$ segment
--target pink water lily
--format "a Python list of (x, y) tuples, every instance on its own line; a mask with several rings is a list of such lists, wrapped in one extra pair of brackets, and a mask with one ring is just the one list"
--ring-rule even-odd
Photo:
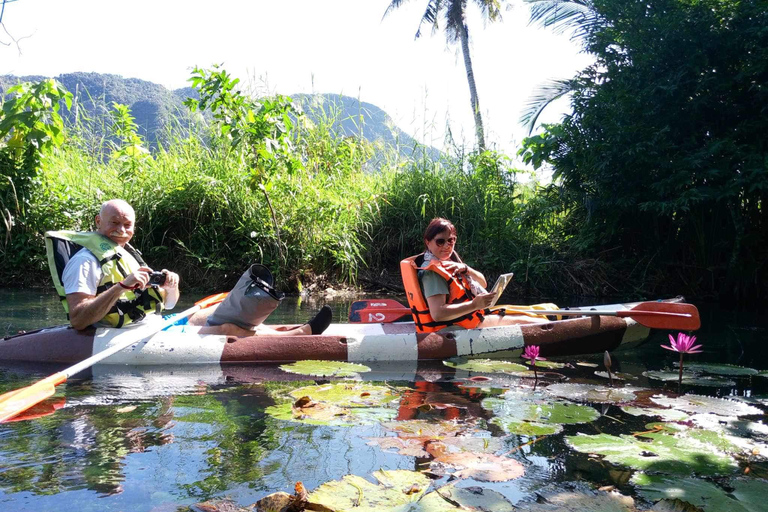
[(661, 347), (665, 349), (682, 353), (694, 354), (695, 353), (701, 353), (703, 350), (699, 350), (703, 345), (694, 345), (697, 336), (689, 336), (681, 332), (678, 333), (677, 342), (671, 334), (669, 337), (671, 346), (661, 345)]
[(536, 360), (547, 360), (544, 358), (539, 356), (540, 351), (540, 347), (536, 345), (530, 345), (525, 347), (524, 353), (520, 356), (531, 361), (531, 364), (535, 365)]
[(661, 345), (662, 348), (680, 353), (679, 368), (679, 379), (678, 386), (680, 387), (682, 382), (683, 366), (683, 354), (693, 354), (702, 352), (702, 345), (694, 345), (697, 336), (690, 336), (680, 332), (676, 340), (669, 334), (670, 346)]

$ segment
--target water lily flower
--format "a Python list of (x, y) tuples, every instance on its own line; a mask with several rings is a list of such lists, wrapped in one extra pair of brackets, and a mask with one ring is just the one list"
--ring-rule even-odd
[(680, 353), (679, 370), (679, 379), (678, 386), (680, 386), (682, 382), (683, 364), (683, 354), (690, 354), (701, 353), (702, 345), (693, 345), (696, 341), (696, 336), (689, 336), (684, 333), (679, 332), (676, 340), (669, 334), (670, 346), (661, 345), (662, 348)]
[(697, 336), (689, 336), (681, 332), (679, 334), (676, 341), (671, 334), (669, 337), (671, 346), (661, 345), (661, 347), (665, 349), (682, 353), (688, 353), (690, 354), (703, 352), (699, 350), (703, 345), (694, 345)]
[(547, 360), (544, 358), (539, 356), (540, 351), (540, 347), (536, 345), (530, 345), (525, 347), (524, 353), (520, 356), (526, 359), (529, 359), (534, 366), (537, 360)]

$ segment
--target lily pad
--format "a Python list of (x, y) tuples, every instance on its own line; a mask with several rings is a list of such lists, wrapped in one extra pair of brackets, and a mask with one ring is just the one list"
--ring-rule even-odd
[(717, 446), (692, 437), (683, 432), (672, 435), (663, 431), (652, 433), (644, 433), (642, 438), (629, 435), (613, 436), (607, 434), (589, 435), (580, 434), (566, 437), (567, 445), (580, 452), (601, 455), (610, 462), (640, 470), (679, 475), (697, 474), (711, 476), (731, 473), (738, 468), (733, 458), (719, 451)]
[[(765, 510), (765, 501), (768, 494), (768, 481), (755, 478), (739, 478), (729, 482), (733, 489), (732, 493), (738, 500), (739, 504), (745, 508), (749, 512), (760, 512)], [(730, 509), (732, 512), (734, 509)]]
[(381, 484), (374, 484), (363, 478), (355, 475), (346, 475), (341, 480), (326, 482), (308, 495), (309, 504), (320, 505), (336, 511), (351, 510), (358, 512), (371, 512), (385, 510), (396, 510), (409, 504), (417, 502), (422, 496), (430, 485), (430, 480), (420, 472), (401, 470), (392, 470), (386, 471), (380, 470), (372, 474)]
[(519, 462), (511, 458), (492, 454), (463, 451), (459, 451), (454, 447), (441, 442), (428, 443), (426, 450), (435, 458), (430, 464), (430, 470), (436, 474), (449, 474), (448, 469), (455, 469), (451, 476), (458, 479), (469, 478), (480, 481), (493, 482), (507, 481), (521, 477), (524, 473), (524, 468)]
[[(705, 363), (692, 363), (684, 362), (684, 368), (696, 372), (700, 372), (710, 374), (733, 376), (745, 376), (758, 375), (759, 371), (751, 368), (727, 364)], [(680, 365), (676, 361), (675, 366)]]
[(620, 409), (626, 413), (635, 416), (641, 416), (641, 415), (658, 417), (665, 421), (684, 421), (690, 417), (687, 413), (673, 409), (647, 408), (643, 408), (631, 406), (624, 406)]
[[(686, 385), (693, 386), (720, 387), (732, 387), (736, 385), (734, 381), (724, 378), (709, 376), (702, 376), (696, 373), (691, 373), (684, 371), (681, 383)], [(679, 373), (668, 371), (647, 371), (642, 374), (649, 378), (659, 380), (666, 382), (679, 382)], [(686, 364), (686, 369), (689, 367)]]
[(545, 360), (537, 360), (534, 366), (549, 369), (561, 369), (567, 366), (565, 363), (561, 363), (553, 361)]
[(529, 368), (521, 364), (506, 361), (486, 359), (469, 359), (458, 357), (443, 361), (443, 365), (470, 372), (515, 374), (530, 372)]
[(298, 400), (267, 407), (264, 412), (278, 419), (303, 423), (322, 425), (355, 425), (370, 424), (393, 420), (397, 414), (397, 410), (393, 406), (399, 396), (394, 388), (360, 383), (334, 383), (326, 385), (306, 386), (293, 390), (288, 394)]
[(483, 400), (482, 404), (484, 408), (492, 410), (496, 416), (490, 421), (502, 428), (505, 432), (519, 435), (536, 436), (554, 434), (561, 432), (563, 424), (578, 424), (593, 421), (600, 417), (599, 412), (592, 407), (563, 402), (546, 402), (524, 401), (494, 398), (488, 398)]
[[(638, 494), (649, 501), (670, 500), (680, 500), (705, 510), (737, 512), (746, 512), (750, 510), (731, 497), (721, 488), (705, 480), (690, 478), (673, 478), (657, 475), (649, 475), (641, 473), (635, 473), (630, 482), (636, 485)], [(764, 485), (763, 494), (768, 490)], [(764, 507), (765, 494), (762, 499)]]
[(636, 396), (632, 391), (638, 388), (613, 388), (588, 384), (568, 383), (559, 383), (548, 386), (546, 390), (549, 394), (570, 400), (594, 403), (615, 403), (630, 402), (635, 400)]
[(289, 364), (281, 365), (280, 368), (285, 371), (291, 373), (313, 376), (326, 377), (352, 377), (356, 376), (360, 373), (369, 372), (370, 368), (361, 364), (334, 361), (314, 360), (305, 360)]
[(536, 502), (520, 502), (516, 505), (522, 510), (529, 512), (637, 512), (633, 498), (626, 496), (614, 491), (610, 492), (594, 491), (583, 485), (575, 485), (573, 489), (550, 489), (536, 492)]
[(516, 509), (503, 495), (495, 491), (479, 487), (457, 487), (452, 484), (447, 484), (425, 496), (418, 502), (418, 508), (410, 509), (414, 512), (447, 512), (459, 510), (472, 510), (494, 512), (511, 512)]
[[(614, 380), (635, 380), (638, 378), (633, 375), (624, 373), (611, 372), (611, 375)], [(595, 371), (593, 375), (606, 379), (610, 379), (609, 373), (606, 371)]]
[(716, 414), (722, 416), (741, 416), (748, 415), (763, 414), (762, 410), (758, 408), (742, 402), (701, 395), (689, 394), (674, 398), (661, 395), (654, 395), (651, 399), (655, 404), (684, 411), (691, 414), (708, 413)]

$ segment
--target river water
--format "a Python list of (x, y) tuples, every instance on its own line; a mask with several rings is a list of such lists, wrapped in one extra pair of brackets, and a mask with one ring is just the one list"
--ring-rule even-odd
[[(228, 366), (210, 365), (181, 368), (98, 367), (62, 385), (39, 418), (0, 424), (0, 511), (176, 511), (206, 500), (229, 499), (242, 508), (276, 491), (292, 492), (298, 480), (311, 492), (338, 482), (331, 493), (341, 497), (344, 486), (358, 493), (346, 509), (354, 509), (375, 494), (347, 475), (355, 475), (375, 486), (377, 476), (403, 474), (409, 483), (428, 476), (409, 497), (413, 510), (446, 510), (466, 498), (441, 501), (438, 509), (425, 496), (439, 487), (443, 494), (469, 488), (471, 496), (497, 500), (485, 509), (502, 510), (513, 504), (525, 510), (559, 510), (558, 503), (581, 503), (584, 510), (597, 508), (599, 500), (633, 499), (638, 510), (649, 510), (655, 500), (674, 495), (709, 510), (766, 510), (758, 497), (768, 491), (768, 428), (763, 425), (768, 402), (768, 321), (756, 311), (732, 311), (701, 304), (702, 329), (695, 333), (705, 352), (685, 356), (686, 365), (701, 365), (685, 384), (657, 379), (677, 376), (677, 354), (659, 348), (669, 333), (656, 331), (640, 348), (612, 353), (612, 369), (627, 378), (608, 389), (608, 381), (593, 372), (603, 370), (603, 354), (556, 359), (563, 368), (543, 368), (534, 376), (526, 372), (434, 363), (411, 367), (361, 368), (350, 378), (314, 377), (288, 372), (274, 365)], [(64, 322), (63, 312), (54, 295), (25, 290), (0, 290), (0, 333), (6, 334)], [(333, 305), (335, 322), (345, 320), (350, 299), (307, 302), (288, 297), (269, 320), (275, 323), (305, 322), (324, 302)], [(47, 367), (5, 364), (0, 365), (0, 391), (14, 390), (58, 369)], [(291, 404), (305, 394), (321, 405), (291, 410)], [(380, 502), (374, 509), (387, 510)]]

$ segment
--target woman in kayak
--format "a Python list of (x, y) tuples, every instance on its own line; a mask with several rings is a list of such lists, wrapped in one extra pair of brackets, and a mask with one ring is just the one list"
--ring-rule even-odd
[(490, 309), (495, 295), (486, 291), (487, 281), (482, 273), (463, 262), (456, 252), (457, 230), (451, 222), (443, 218), (434, 218), (424, 232), (424, 241), (426, 248), (425, 254), (409, 258), (412, 265), (418, 267), (418, 282), (414, 284), (413, 279), (404, 278), (409, 301), (413, 295), (415, 301), (411, 305), (417, 325), (421, 324), (421, 331), (434, 331), (450, 325), (457, 325), (467, 328), (489, 327), (515, 324), (547, 322), (547, 318), (514, 314), (506, 314), (504, 308)]

